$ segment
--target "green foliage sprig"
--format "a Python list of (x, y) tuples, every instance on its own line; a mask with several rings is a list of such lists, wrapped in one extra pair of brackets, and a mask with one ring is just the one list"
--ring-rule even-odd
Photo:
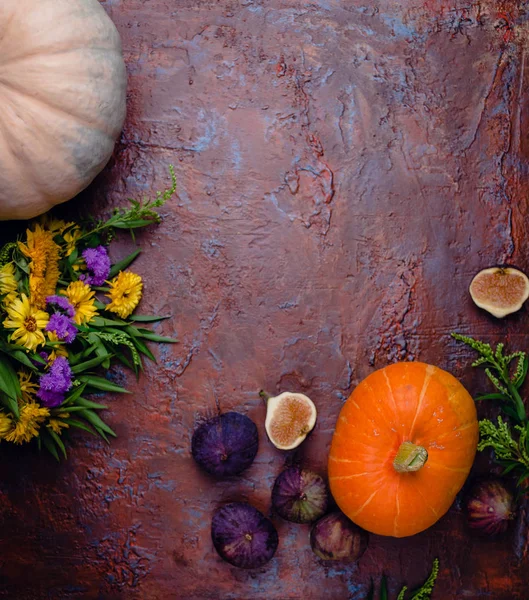
[[(513, 430), (499, 415), (496, 423), (486, 418), (479, 422), (480, 433), (479, 452), (489, 448), (493, 449), (495, 462), (503, 467), (503, 474), (512, 473), (518, 477), (518, 486), (529, 478), (529, 423), (524, 403), (519, 391), (527, 376), (528, 368), (528, 358), (526, 352), (518, 351), (511, 354), (504, 354), (504, 344), (499, 343), (494, 350), (491, 345), (460, 334), (452, 333), (453, 338), (466, 344), (480, 355), (472, 364), (473, 367), (483, 367), (486, 375), (496, 391), (476, 397), (476, 401), (491, 400), (498, 403), (500, 410), (514, 422)], [(513, 369), (512, 361), (516, 361)]]
[[(412, 592), (412, 594), (407, 600), (430, 600), (439, 571), (439, 561), (436, 557), (433, 562), (431, 573), (428, 578), (420, 588)], [(379, 600), (388, 600), (389, 596), (387, 585), (387, 580), (385, 576), (383, 576), (381, 582), (379, 594)], [(407, 586), (403, 586), (398, 595), (396, 600), (406, 600)], [(374, 600), (375, 589), (373, 584), (372, 584), (366, 600)]]

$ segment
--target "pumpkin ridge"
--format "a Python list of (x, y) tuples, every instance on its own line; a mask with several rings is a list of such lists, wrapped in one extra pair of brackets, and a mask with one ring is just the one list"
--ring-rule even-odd
[(400, 419), (400, 415), (396, 401), (393, 393), (393, 389), (386, 370), (383, 370), (383, 374), (386, 382), (389, 394), (390, 399), (391, 398), (393, 405), (396, 418), (397, 421), (401, 420)]
[[(44, 55), (45, 56), (52, 56), (71, 53), (72, 52), (77, 52), (86, 50), (86, 48), (80, 47), (69, 48), (65, 47), (65, 48), (55, 50), (40, 48), (31, 52), (18, 56), (16, 56), (5, 61), (0, 60), (0, 66), (9, 65)], [(107, 54), (110, 53), (114, 53), (120, 56), (120, 52), (116, 49), (110, 46), (108, 48), (95, 46), (97, 47), (90, 47), (88, 51), (102, 52)]]
[(430, 467), (434, 467), (440, 469), (446, 470), (452, 472), (460, 473), (464, 473), (468, 472), (469, 468), (458, 468), (450, 467), (447, 465), (440, 464), (433, 461), (429, 461), (429, 463)]
[[(31, 166), (31, 164), (27, 157), (22, 157), (26, 160), (19, 161), (20, 153), (16, 152), (12, 145), (18, 141), (12, 137), (12, 133), (6, 128), (2, 119), (0, 119), (0, 130), (1, 136), (5, 142), (5, 146), (9, 151), (11, 155), (15, 160), (16, 168), (35, 185), (37, 183), (34, 170)], [(52, 200), (51, 195), (46, 195), (47, 199)]]
[(394, 536), (398, 538), (398, 527), (397, 522), (400, 515), (400, 503), (399, 499), (400, 485), (400, 480), (399, 478), (395, 495), (396, 509), (396, 513), (394, 519)]
[(437, 510), (428, 502), (421, 490), (419, 486), (415, 485), (412, 483), (414, 489), (419, 495), (423, 500), (425, 505), (430, 509), (436, 518), (439, 518), (439, 514)]
[(354, 478), (368, 475), (372, 475), (380, 472), (380, 469), (375, 469), (377, 470), (363, 472), (361, 473), (357, 473), (346, 475), (333, 476), (329, 477), (329, 480), (346, 480)]
[(54, 103), (32, 95), (27, 91), (15, 85), (12, 81), (3, 79), (0, 72), (0, 85), (14, 93), (31, 100), (32, 103), (36, 102), (47, 108), (52, 112), (58, 113), (68, 118), (73, 121), (74, 120), (95, 131), (105, 136), (113, 142), (113, 136), (99, 127), (97, 123), (91, 122), (84, 116), (80, 114), (75, 114), (64, 109)]
[(373, 499), (376, 494), (378, 493), (379, 489), (376, 489), (371, 495), (358, 510), (351, 516), (356, 517), (369, 505), (369, 504)]
[(432, 380), (436, 367), (431, 365), (427, 365), (425, 371), (425, 376), (422, 388), (420, 393), (416, 411), (409, 433), (409, 437), (410, 441), (413, 438), (415, 425), (417, 421), (417, 419), (421, 413), (422, 407), (428, 386)]
[[(365, 389), (370, 391), (373, 397), (373, 401), (372, 405), (376, 412), (376, 417), (382, 419), (387, 428), (388, 432), (394, 432), (394, 424), (387, 420), (386, 413), (382, 410), (377, 402), (375, 390), (366, 380), (365, 385)], [(375, 427), (380, 425), (373, 417), (368, 417)], [(392, 416), (395, 417), (395, 414)]]

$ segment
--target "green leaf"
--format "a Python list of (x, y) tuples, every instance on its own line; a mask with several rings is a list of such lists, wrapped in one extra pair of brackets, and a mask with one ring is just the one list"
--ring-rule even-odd
[(79, 255), (78, 250), (76, 247), (72, 252), (68, 258), (68, 261), (70, 265), (73, 265), (76, 261)]
[(88, 409), (83, 412), (82, 410), (79, 414), (97, 429), (102, 431), (111, 436), (116, 437), (115, 432), (95, 413)]
[(127, 327), (129, 326), (129, 323), (120, 320), (104, 318), (96, 316), (91, 319), (90, 324), (95, 327)]
[(150, 341), (152, 341), (162, 343), (178, 343), (178, 340), (173, 338), (161, 336), (153, 333), (152, 332), (144, 333), (142, 330), (141, 337)]
[(66, 398), (62, 406), (66, 405), (67, 404), (74, 404), (84, 391), (87, 385), (86, 383), (82, 383), (82, 384), (76, 387)]
[(153, 220), (143, 219), (139, 219), (135, 220), (130, 220), (114, 223), (114, 227), (118, 229), (132, 229), (144, 227), (153, 224)]
[[(138, 248), (133, 252), (125, 258), (120, 261), (114, 265), (112, 267), (109, 274), (109, 279), (114, 277), (121, 271), (125, 269), (138, 257), (142, 250)], [(122, 228), (126, 229), (130, 228), (130, 224), (129, 226), (123, 227)], [(150, 224), (150, 222), (145, 222), (146, 225)]]
[(60, 437), (57, 433), (50, 429), (47, 430), (49, 434), (53, 439), (61, 451), (65, 459), (66, 457), (67, 459), (67, 455), (65, 447)]
[(133, 342), (138, 350), (140, 352), (149, 358), (152, 362), (157, 362), (155, 357), (145, 343), (140, 339), (135, 337), (134, 339), (133, 337)]
[(128, 359), (122, 351), (116, 350), (115, 353), (116, 358), (122, 362), (126, 367), (132, 370), (134, 370), (134, 366)]
[(92, 359), (76, 365), (71, 368), (71, 369), (74, 374), (78, 374), (97, 366), (104, 362), (106, 359), (112, 357), (108, 353), (102, 356), (97, 356)]
[(408, 586), (403, 586), (403, 587), (399, 593), (397, 599), (398, 600), (405, 600), (405, 594), (408, 588), (406, 587)]
[(97, 410), (101, 410), (108, 409), (107, 405), (100, 404), (84, 398), (78, 398), (76, 405), (79, 406), (90, 409)]
[(499, 393), (489, 393), (491, 394), (486, 394), (475, 398), (475, 401), (490, 400), (499, 400), (507, 402), (511, 401), (510, 400), (510, 398), (503, 394)]
[(502, 475), (506, 475), (515, 469), (520, 466), (520, 464), (515, 462), (514, 462), (510, 464), (503, 470)]
[(78, 419), (67, 418), (63, 418), (62, 421), (69, 424), (71, 426), (89, 432), (90, 434), (95, 435), (94, 431), (87, 425), (81, 421), (77, 420)]
[(134, 315), (134, 314), (129, 317), (129, 320), (136, 322), (145, 322), (143, 323), (157, 322), (165, 320), (171, 317), (169, 316), (160, 316), (138, 315)]
[(8, 395), (1, 391), (0, 392), (0, 402), (8, 411), (12, 413), (18, 418), (19, 412), (18, 402), (9, 397)]
[(24, 352), (18, 351), (13, 351), (9, 353), (12, 358), (16, 360), (33, 371), (38, 371), (37, 367), (35, 366)]
[(366, 599), (367, 600), (374, 600), (374, 591), (375, 593), (374, 583), (372, 579), (371, 580), (370, 588)]
[(529, 364), (529, 360), (527, 356), (524, 356), (521, 373), (519, 377), (517, 379), (515, 385), (516, 389), (519, 389), (523, 384), (526, 378), (528, 372)]
[(43, 443), (46, 448), (59, 463), (60, 461), (59, 456), (55, 445), (52, 439), (44, 433), (39, 437), (40, 440), (41, 438)]
[(17, 374), (9, 360), (4, 358), (0, 360), (0, 390), (1, 390), (12, 399), (16, 401), (21, 395), (20, 385)]
[(380, 600), (388, 600), (387, 580), (385, 575), (383, 575), (381, 580), (380, 595)]
[(112, 383), (104, 378), (93, 376), (83, 375), (79, 378), (82, 382), (86, 382), (90, 386), (96, 389), (109, 392), (124, 393), (131, 393), (131, 392), (122, 387)]

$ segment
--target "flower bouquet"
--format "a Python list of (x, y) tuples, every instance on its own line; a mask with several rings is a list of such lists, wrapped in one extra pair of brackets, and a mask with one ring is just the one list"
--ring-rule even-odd
[(143, 284), (141, 276), (126, 270), (140, 252), (140, 248), (113, 266), (107, 249), (117, 230), (129, 230), (134, 240), (134, 230), (161, 221), (157, 210), (176, 190), (175, 174), (171, 167), (172, 187), (162, 193), (158, 192), (154, 200), (132, 201), (128, 209), (118, 209), (108, 220), (88, 223), (65, 222), (46, 215), (30, 224), (23, 239), (0, 246), (0, 440), (15, 444), (36, 443), (40, 449), (43, 445), (58, 460), (60, 452), (66, 457), (64, 437), (73, 427), (98, 434), (106, 440), (115, 434), (97, 413), (107, 407), (90, 399), (93, 393), (128, 391), (95, 372), (96, 368), (109, 369), (113, 362), (118, 361), (139, 375), (143, 357), (156, 360), (147, 345), (148, 341), (173, 343), (177, 340), (157, 335), (144, 325), (165, 317), (134, 315), (142, 295)]

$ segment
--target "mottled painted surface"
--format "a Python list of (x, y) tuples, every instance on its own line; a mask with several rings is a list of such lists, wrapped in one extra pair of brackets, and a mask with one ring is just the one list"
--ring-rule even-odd
[[(146, 251), (135, 267), (147, 279), (143, 312), (174, 315), (156, 329), (166, 335), (179, 335), (180, 345), (155, 348), (160, 365), (150, 365), (138, 384), (128, 373), (113, 373), (135, 392), (131, 397), (113, 397), (107, 419), (120, 436), (111, 446), (78, 434), (65, 464), (1, 448), (0, 492), (2, 497), (0, 595), (1, 599), (256, 600), (364, 598), (371, 577), (387, 572), (393, 595), (404, 581), (413, 586), (424, 579), (434, 556), (440, 557), (441, 571), (435, 598), (513, 600), (527, 598), (528, 536), (520, 521), (503, 540), (491, 543), (468, 535), (458, 502), (435, 527), (408, 540), (374, 537), (358, 566), (322, 566), (310, 553), (307, 528), (274, 519), (280, 534), (280, 549), (270, 564), (256, 572), (239, 571), (219, 560), (209, 538), (210, 514), (221, 500), (246, 499), (268, 513), (272, 483), (288, 457), (273, 449), (265, 437), (259, 389), (303, 391), (318, 404), (320, 417), (315, 432), (296, 457), (323, 474), (334, 423), (341, 404), (357, 382), (373, 370), (395, 360), (419, 358), (453, 371), (475, 393), (484, 381), (468, 369), (470, 354), (449, 340), (453, 329), (527, 348), (527, 310), (501, 323), (473, 307), (466, 288), (478, 268), (509, 261), (528, 271), (527, 202), (528, 115), (526, 94), (528, 29), (525, 2), (414, 0), (400, 2), (260, 0), (109, 0), (103, 3), (121, 31), (130, 78), (128, 120), (113, 162), (82, 199), (90, 211), (105, 212), (129, 196), (139, 196), (166, 185), (168, 163), (176, 165), (179, 193), (166, 207), (164, 224), (139, 238)], [(216, 483), (198, 471), (189, 454), (191, 432), (198, 417), (216, 412), (216, 403), (249, 415), (260, 426), (260, 451), (254, 464), (242, 477)], [(126, 254), (132, 244), (123, 241), (115, 256)], [(476, 473), (488, 467), (483, 456), (476, 465)]]

